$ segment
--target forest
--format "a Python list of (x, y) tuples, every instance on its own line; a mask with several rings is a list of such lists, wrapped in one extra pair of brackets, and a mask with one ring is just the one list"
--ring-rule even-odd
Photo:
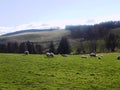
[(71, 36), (69, 37), (72, 37), (74, 39), (79, 39), (80, 41), (80, 43), (77, 50), (78, 52), (85, 51), (92, 52), (90, 51), (101, 52), (110, 52), (119, 51), (120, 47), (120, 21), (111, 21), (107, 22), (103, 22), (98, 24), (92, 25), (82, 25), (72, 26), (70, 25), (66, 26), (66, 30), (70, 30), (71, 32)]

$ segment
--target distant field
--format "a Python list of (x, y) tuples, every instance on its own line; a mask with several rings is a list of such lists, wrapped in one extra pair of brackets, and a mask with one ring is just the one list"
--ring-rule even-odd
[(89, 57), (86, 59), (81, 58), (81, 55), (71, 55), (67, 57), (63, 57), (59, 55), (57, 55), (53, 58), (46, 58), (45, 55), (31, 55), (25, 56), (21, 54), (0, 54), (0, 90), (120, 90), (120, 61), (115, 58), (120, 54), (120, 53), (109, 53), (107, 54), (103, 54), (102, 53), (103, 57), (101, 60), (97, 60), (99, 59), (93, 57)]

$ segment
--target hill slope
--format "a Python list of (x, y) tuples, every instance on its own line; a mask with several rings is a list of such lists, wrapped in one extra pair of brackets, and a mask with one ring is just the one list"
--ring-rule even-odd
[(14, 34), (5, 36), (1, 36), (0, 39), (1, 42), (3, 42), (16, 41), (21, 42), (28, 41), (28, 40), (32, 42), (39, 42), (50, 41), (59, 40), (62, 38), (60, 37), (66, 36), (70, 34), (70, 31), (66, 30), (52, 30), (54, 31), (50, 31), (38, 32), (27, 32)]
[(42, 32), (49, 31), (53, 31), (53, 29), (30, 29), (26, 30), (22, 30), (9, 33), (1, 35), (3, 36), (7, 36), (20, 34), (32, 32)]
[(120, 36), (120, 28), (114, 28), (116, 29), (112, 29), (112, 33), (116, 34), (116, 35)]

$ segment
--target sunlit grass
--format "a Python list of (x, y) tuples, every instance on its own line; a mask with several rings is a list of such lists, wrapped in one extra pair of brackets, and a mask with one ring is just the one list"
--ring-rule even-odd
[(89, 57), (89, 54), (87, 59), (81, 58), (81, 55), (71, 55), (67, 57), (63, 57), (59, 55), (57, 55), (53, 58), (48, 58), (44, 55), (30, 55), (26, 56), (21, 54), (0, 54), (0, 90), (119, 90), (120, 88), (120, 61), (115, 58), (120, 54), (118, 53), (109, 53), (107, 54), (103, 54), (102, 53), (103, 57), (101, 60), (97, 60), (99, 59), (93, 57)]

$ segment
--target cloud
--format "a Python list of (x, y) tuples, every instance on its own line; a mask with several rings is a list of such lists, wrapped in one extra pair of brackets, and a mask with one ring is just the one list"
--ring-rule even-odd
[(87, 20), (83, 19), (78, 19), (64, 20), (55, 20), (44, 22), (34, 22), (26, 24), (21, 25), (14, 27), (2, 27), (1, 25), (0, 30), (0, 35), (7, 33), (21, 30), (30, 29), (46, 29), (58, 27), (63, 28), (61, 29), (65, 28), (66, 25), (78, 25), (82, 24), (80, 25), (88, 24), (86, 25), (96, 24), (101, 22), (110, 21), (116, 21), (120, 20), (120, 14), (115, 15), (101, 17), (89, 18), (85, 19)]
[(14, 31), (13, 28), (14, 27), (2, 27), (1, 25), (0, 30), (0, 35), (3, 34), (4, 34), (8, 32)]
[(86, 20), (86, 24), (87, 23), (95, 24), (108, 21), (119, 21), (120, 19), (120, 14), (115, 14), (117, 15), (113, 15), (101, 17), (97, 17), (90, 19)]

